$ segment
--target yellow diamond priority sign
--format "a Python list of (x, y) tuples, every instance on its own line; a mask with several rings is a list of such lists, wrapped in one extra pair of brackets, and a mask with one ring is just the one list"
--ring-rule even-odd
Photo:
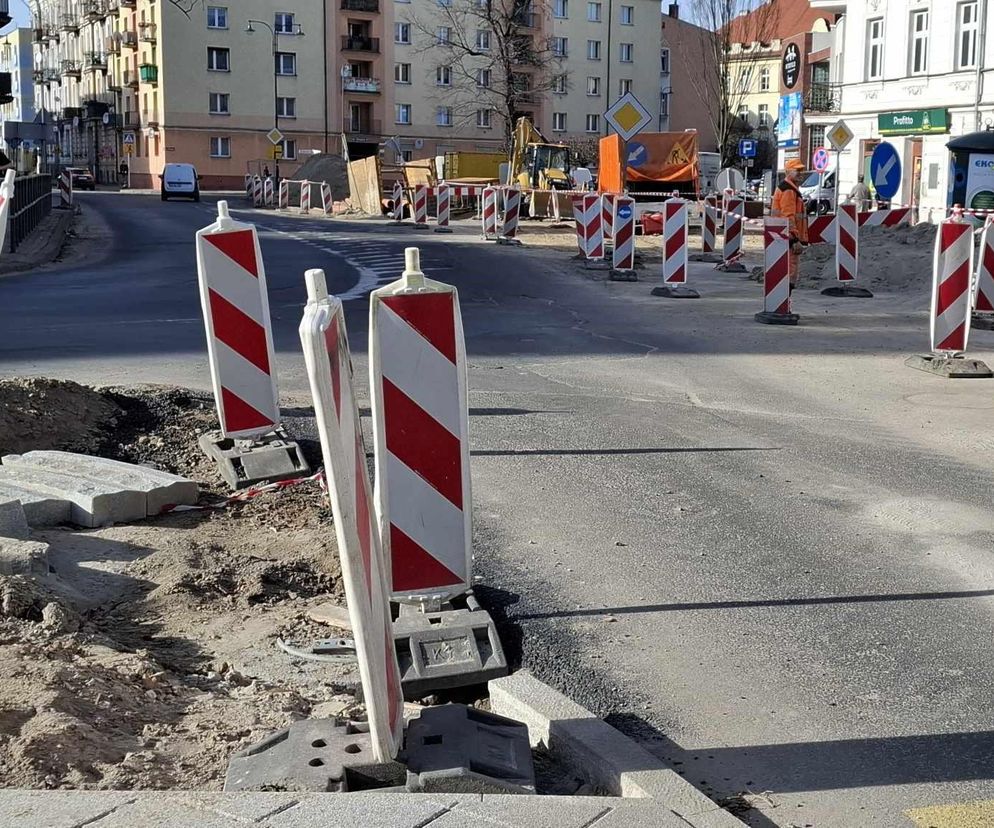
[(268, 132), (266, 136), (271, 144), (275, 145), (280, 143), (283, 139), (283, 133), (278, 129), (274, 127), (273, 129)]
[(606, 121), (620, 135), (623, 140), (628, 141), (652, 122), (653, 117), (630, 91), (617, 100), (607, 111), (604, 115)]
[(832, 147), (837, 151), (841, 151), (854, 139), (854, 134), (844, 120), (840, 120), (828, 130), (827, 137)]

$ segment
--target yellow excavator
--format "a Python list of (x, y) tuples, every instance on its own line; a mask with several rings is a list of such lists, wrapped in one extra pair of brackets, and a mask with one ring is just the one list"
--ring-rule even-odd
[(528, 117), (520, 117), (517, 122), (514, 134), (514, 140), (509, 160), (510, 178), (521, 186), (524, 191), (529, 213), (533, 218), (550, 214), (549, 206), (550, 195), (546, 192), (527, 192), (532, 191), (567, 190), (572, 189), (570, 151), (568, 145), (549, 142), (534, 126)]

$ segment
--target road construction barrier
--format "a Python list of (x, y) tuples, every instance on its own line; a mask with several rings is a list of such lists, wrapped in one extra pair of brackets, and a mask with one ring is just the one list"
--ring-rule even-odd
[(764, 310), (754, 316), (757, 321), (765, 324), (796, 325), (799, 319), (798, 315), (791, 312), (790, 303), (789, 263), (790, 247), (789, 225), (786, 219), (776, 218), (765, 218), (764, 223)]
[(821, 294), (831, 296), (869, 298), (874, 295), (868, 289), (854, 285), (858, 272), (859, 223), (857, 207), (853, 204), (840, 205), (836, 221), (836, 238), (835, 253), (836, 273), (838, 284), (824, 289)]
[(70, 208), (73, 204), (73, 186), (71, 173), (67, 170), (62, 170), (59, 177), (58, 181), (60, 200), (60, 206), (64, 208)]
[(859, 223), (860, 227), (880, 226), (889, 227), (895, 227), (910, 221), (911, 213), (911, 207), (901, 207), (899, 208), (891, 208), (872, 211), (861, 211), (859, 214)]
[(704, 201), (703, 212), (702, 235), (702, 253), (708, 254), (716, 252), (717, 216), (717, 199), (714, 197), (707, 197)]
[(398, 180), (394, 182), (392, 190), (393, 214), (394, 221), (398, 223), (402, 222), (404, 211), (405, 191), (402, 182)]
[(498, 233), (498, 202), (499, 192), (497, 188), (493, 187), (487, 187), (483, 189), (482, 198), (482, 226), (483, 238), (489, 240), (496, 240)]
[(572, 206), (578, 252), (577, 258), (586, 258), (585, 236), (584, 233), (585, 228), (584, 217), (583, 197), (576, 197), (575, 195), (572, 199)]
[(991, 328), (994, 321), (994, 216), (987, 216), (981, 240), (973, 305), (974, 315), (974, 325), (978, 327)]
[(264, 205), (264, 187), (262, 178), (259, 176), (255, 176), (253, 180), (253, 206), (259, 207)]
[(653, 289), (651, 295), (671, 298), (699, 298), (699, 292), (686, 286), (688, 275), (689, 249), (689, 205), (686, 201), (674, 198), (663, 204), (663, 263), (662, 268), (663, 284)]
[(933, 353), (951, 356), (964, 352), (967, 347), (971, 319), (970, 287), (974, 253), (971, 224), (955, 214), (950, 218), (939, 223), (934, 253), (933, 287), (930, 324), (931, 346)]
[(326, 216), (332, 215), (334, 207), (334, 200), (330, 184), (326, 182), (320, 182), (320, 191), (323, 211)]
[(277, 209), (282, 210), (289, 210), (289, 181), (286, 179), (281, 179), (279, 183)]
[(614, 213), (614, 202), (617, 196), (612, 193), (604, 193), (600, 196), (601, 204), (601, 224), (603, 239), (605, 243), (614, 239), (614, 229), (613, 225)]
[(808, 232), (809, 242), (813, 244), (824, 243), (834, 244), (836, 240), (836, 223), (834, 214), (829, 214), (812, 217), (809, 221), (809, 228)]
[(280, 420), (269, 307), (264, 266), (256, 230), (254, 225), (236, 222), (230, 218), (227, 201), (219, 201), (217, 221), (196, 233), (198, 276), (203, 313), (206, 326), (209, 359), (213, 388), (222, 432), (225, 437), (242, 437), (258, 435), (271, 431)]
[(265, 206), (273, 206), (275, 198), (274, 187), (274, 182), (272, 178), (266, 178), (264, 181), (264, 202)]
[(583, 251), (587, 261), (603, 261), (605, 257), (605, 251), (602, 216), (602, 198), (595, 194), (587, 194), (582, 197), (581, 212), (582, 233), (584, 244)]
[(428, 205), (428, 193), (429, 189), (426, 184), (418, 184), (414, 187), (413, 210), (413, 217), (417, 227), (427, 227)]
[(448, 185), (444, 183), (440, 183), (435, 189), (436, 205), (436, 226), (433, 232), (440, 233), (450, 233), (451, 229), (449, 226), (450, 221), (451, 199), (452, 188)]
[(456, 288), (424, 277), (420, 270), (417, 248), (407, 248), (405, 272), (399, 280), (370, 293), (370, 332), (369, 337), (370, 391), (374, 429), (376, 501), (385, 556), (390, 563), (392, 597), (401, 601), (461, 595), (471, 586), (472, 501), (469, 466), (467, 380), (465, 345)]
[(726, 197), (724, 204), (724, 233), (722, 253), (723, 261), (717, 268), (728, 272), (744, 272), (745, 268), (740, 262), (742, 241), (744, 201), (738, 198)]
[(321, 445), (351, 625), (375, 761), (386, 762), (397, 756), (403, 737), (403, 697), (390, 616), (385, 560), (377, 527), (358, 407), (353, 385), (352, 367), (341, 300), (328, 294), (324, 271), (311, 269), (304, 274), (308, 299), (299, 329)]
[(247, 172), (244, 176), (244, 185), (246, 197), (251, 198), (253, 191), (253, 176)]
[(634, 236), (635, 224), (635, 202), (632, 198), (621, 196), (615, 196), (612, 200), (612, 225), (614, 232), (614, 243), (612, 255), (612, 279), (634, 280), (635, 274), (635, 240)]
[(309, 213), (311, 206), (311, 183), (305, 179), (300, 182), (300, 197), (299, 208), (301, 213), (305, 214)]
[(504, 203), (504, 210), (501, 225), (500, 240), (507, 242), (515, 240), (517, 235), (519, 223), (521, 203), (521, 190), (515, 187), (502, 188)]
[[(2, 251), (6, 240), (12, 205), (14, 201), (16, 171), (9, 169), (4, 174), (2, 183), (0, 183), (0, 251)], [(47, 197), (51, 204), (50, 183)], [(14, 245), (12, 240), (12, 250)]]

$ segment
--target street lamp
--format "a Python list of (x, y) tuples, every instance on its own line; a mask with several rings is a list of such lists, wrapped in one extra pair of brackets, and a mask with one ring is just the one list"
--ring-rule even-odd
[[(255, 33), (254, 24), (262, 26), (269, 30), (271, 36), (273, 64), (274, 120), (274, 129), (278, 130), (279, 113), (278, 94), (278, 79), (279, 75), (277, 62), (278, 48), (278, 36), (282, 34), (296, 36), (303, 36), (304, 32), (300, 29), (299, 25), (294, 24), (292, 31), (286, 32), (278, 30), (267, 22), (262, 20), (248, 19), (245, 31), (248, 35)], [(279, 161), (274, 151), (274, 164), (276, 181), (279, 181)]]

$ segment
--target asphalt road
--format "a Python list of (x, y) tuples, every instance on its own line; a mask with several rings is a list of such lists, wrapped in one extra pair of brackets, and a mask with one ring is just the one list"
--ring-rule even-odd
[[(485, 597), (503, 620), (508, 645), (526, 665), (608, 717), (716, 798), (753, 793), (745, 819), (757, 826), (902, 826), (910, 809), (994, 799), (994, 658), (991, 653), (994, 606), (994, 490), (991, 485), (993, 382), (947, 382), (904, 367), (903, 358), (928, 343), (924, 296), (879, 294), (872, 301), (831, 300), (799, 290), (800, 327), (782, 330), (752, 323), (760, 301), (756, 285), (696, 265), (691, 273), (704, 298), (680, 303), (648, 297), (649, 285), (591, 282), (564, 253), (486, 246), (469, 230), (445, 238), (372, 221), (334, 222), (256, 214), (263, 239), (283, 397), (301, 402), (306, 389), (297, 340), (305, 268), (326, 267), (331, 289), (344, 296), (358, 378), (364, 377), (366, 289), (400, 273), (404, 245), (421, 245), (427, 274), (459, 287), (468, 345), (477, 552)], [(83, 262), (0, 279), (0, 373), (60, 375), (86, 382), (161, 381), (208, 385), (192, 241), (194, 231), (210, 221), (213, 204), (162, 203), (152, 197), (98, 193), (81, 199), (91, 217), (78, 250)], [(975, 332), (974, 354), (994, 363), (994, 333)]]

